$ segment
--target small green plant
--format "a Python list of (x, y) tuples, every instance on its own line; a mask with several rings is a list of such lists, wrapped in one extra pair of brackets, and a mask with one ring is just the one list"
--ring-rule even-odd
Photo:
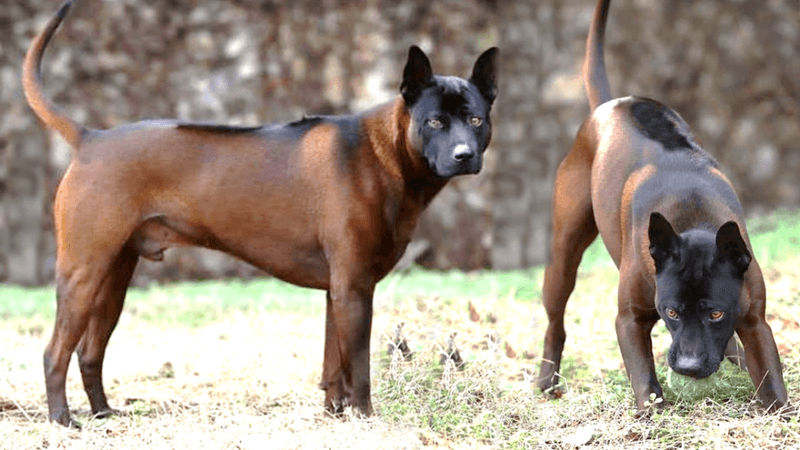
[(740, 402), (746, 402), (754, 395), (755, 390), (747, 372), (727, 360), (723, 360), (718, 371), (704, 379), (694, 379), (676, 373), (668, 369), (661, 372), (666, 372), (664, 387), (665, 395), (668, 401), (677, 404), (681, 403), (692, 404), (709, 399), (719, 402), (731, 401)]

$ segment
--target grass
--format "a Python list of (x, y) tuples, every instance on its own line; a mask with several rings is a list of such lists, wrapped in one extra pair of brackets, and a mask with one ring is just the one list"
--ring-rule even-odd
[[(321, 412), (322, 394), (316, 387), (321, 372), (325, 294), (270, 280), (181, 283), (131, 290), (119, 326), (109, 346), (104, 375), (111, 404), (123, 410), (122, 416), (92, 420), (75, 363), (69, 369), (68, 396), (73, 413), (85, 426), (80, 431), (48, 425), (40, 359), (55, 317), (53, 288), (27, 289), (3, 285), (0, 293), (0, 449), (81, 448), (437, 448), (656, 448), (800, 448), (800, 425), (796, 416), (783, 419), (765, 413), (753, 397), (754, 389), (747, 375), (728, 363), (705, 385), (686, 381), (668, 371), (664, 357), (671, 338), (661, 323), (652, 332), (656, 364), (668, 406), (646, 419), (635, 419), (632, 394), (617, 347), (612, 321), (616, 311), (617, 272), (598, 239), (584, 257), (578, 283), (567, 310), (567, 342), (562, 369), (566, 393), (558, 400), (547, 400), (533, 387), (546, 319), (540, 304), (541, 268), (514, 272), (440, 273), (414, 269), (391, 275), (378, 286), (372, 336), (374, 417), (334, 419)], [(767, 311), (783, 360), (785, 378), (793, 404), (799, 401), (795, 388), (800, 382), (800, 334), (798, 213), (785, 212), (751, 221), (749, 229), (757, 258), (764, 268), (769, 292)], [(408, 359), (389, 351), (399, 325), (412, 353)], [(445, 356), (457, 350), (465, 364), (459, 366)]]

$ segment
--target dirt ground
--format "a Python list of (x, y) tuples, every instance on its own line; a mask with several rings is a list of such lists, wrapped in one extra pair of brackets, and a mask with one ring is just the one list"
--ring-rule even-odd
[[(581, 291), (568, 310), (568, 344), (564, 355), (580, 362), (563, 400), (549, 403), (532, 385), (546, 319), (540, 304), (493, 297), (481, 300), (410, 297), (387, 303), (376, 312), (372, 335), (373, 398), (378, 414), (371, 418), (332, 418), (322, 411), (323, 392), (317, 387), (322, 369), (324, 314), (235, 311), (206, 325), (168, 327), (137, 317), (135, 307), (125, 311), (108, 348), (104, 377), (110, 405), (121, 410), (121, 416), (93, 421), (75, 360), (70, 368), (67, 391), (72, 412), (84, 426), (78, 431), (48, 424), (41, 359), (53, 323), (37, 318), (14, 319), (0, 326), (0, 449), (139, 449), (275, 449), (570, 448), (590, 444), (592, 448), (695, 448), (713, 443), (718, 448), (736, 448), (741, 445), (765, 448), (800, 448), (800, 428), (796, 417), (785, 423), (763, 413), (756, 402), (734, 402), (730, 407), (709, 401), (693, 409), (682, 409), (660, 421), (641, 422), (631, 418), (632, 400), (613, 331), (615, 282), (605, 270), (583, 277)], [(391, 415), (404, 401), (402, 397), (393, 404), (375, 398), (376, 385), (390, 378), (403, 379), (427, 360), (435, 360), (454, 331), (458, 348), (471, 369), (442, 374), (444, 390), (461, 383), (481, 384), (491, 377), (507, 392), (469, 420), (474, 423), (500, 417), (513, 427), (503, 442), (480, 437), (480, 427), (471, 426), (470, 436), (418, 426), (420, 417)], [(789, 379), (796, 380), (800, 365), (800, 314), (784, 300), (772, 322)], [(427, 356), (400, 368), (380, 360), (396, 326), (400, 323), (413, 351)], [(794, 296), (794, 284), (778, 273), (771, 281), (775, 297)], [(662, 325), (653, 332), (658, 365), (670, 341)], [(791, 400), (797, 402), (795, 386), (789, 385)]]
[(21, 334), (18, 330), (3, 328), (0, 340), (5, 348), (4, 364), (14, 365), (8, 377), (0, 380), (0, 449), (54, 448), (227, 448), (251, 449), (336, 448), (417, 448), (420, 444), (416, 433), (394, 427), (375, 419), (351, 419), (344, 428), (340, 420), (327, 417), (321, 409), (323, 394), (317, 387), (321, 370), (324, 318), (275, 313), (249, 317), (239, 314), (225, 321), (197, 329), (161, 329), (123, 317), (108, 349), (104, 374), (110, 403), (122, 410), (123, 416), (112, 420), (92, 421), (74, 357), (69, 373), (68, 398), (73, 412), (85, 426), (81, 432), (48, 425), (40, 355), (50, 332)]

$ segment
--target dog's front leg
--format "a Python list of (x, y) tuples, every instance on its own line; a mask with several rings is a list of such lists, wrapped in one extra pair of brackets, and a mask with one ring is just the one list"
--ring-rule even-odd
[(623, 266), (620, 271), (620, 281), (618, 294), (619, 309), (615, 324), (617, 337), (624, 364), (633, 389), (637, 407), (640, 412), (648, 411), (651, 393), (657, 398), (663, 398), (663, 393), (656, 376), (651, 336), (651, 330), (659, 318), (655, 309), (649, 310), (643, 306), (642, 300), (644, 293), (638, 276), (626, 273)]
[(737, 326), (736, 331), (744, 347), (746, 366), (752, 381), (757, 389), (757, 393), (764, 407), (772, 411), (779, 409), (787, 404), (788, 398), (786, 389), (782, 374), (782, 368), (778, 351), (771, 329), (765, 319), (766, 288), (760, 266), (753, 261), (745, 275), (742, 290), (740, 305), (744, 305), (746, 312)]
[(326, 390), (325, 408), (332, 413), (341, 413), (344, 406), (350, 405), (363, 415), (373, 414), (370, 396), (370, 360), (369, 349), (371, 330), (374, 283), (370, 280), (357, 282), (349, 276), (337, 277), (335, 274), (332, 278), (331, 288), (327, 295), (327, 305), (325, 355), (321, 387)]
[(783, 379), (780, 360), (776, 345), (770, 328), (764, 319), (759, 318), (751, 323), (747, 321), (741, 325), (736, 330), (744, 346), (746, 363), (750, 377), (756, 387), (759, 398), (766, 409), (774, 411), (786, 405), (788, 400), (787, 393)]
[(320, 384), (320, 389), (325, 390), (326, 394), (325, 406), (326, 410), (333, 414), (339, 414), (343, 412), (344, 387), (343, 382), (341, 362), (336, 324), (333, 312), (333, 305), (330, 290), (326, 294), (326, 328), (324, 350), (324, 357), (322, 378)]

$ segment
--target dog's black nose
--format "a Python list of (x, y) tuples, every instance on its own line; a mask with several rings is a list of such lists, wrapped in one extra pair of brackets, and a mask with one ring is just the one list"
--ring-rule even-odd
[(461, 162), (468, 161), (474, 157), (474, 153), (467, 144), (460, 144), (455, 147), (453, 156), (456, 161)]
[(695, 356), (689, 356), (681, 355), (676, 358), (675, 362), (672, 366), (672, 368), (676, 373), (698, 379), (699, 378), (704, 378), (710, 375), (706, 362), (706, 358)]

